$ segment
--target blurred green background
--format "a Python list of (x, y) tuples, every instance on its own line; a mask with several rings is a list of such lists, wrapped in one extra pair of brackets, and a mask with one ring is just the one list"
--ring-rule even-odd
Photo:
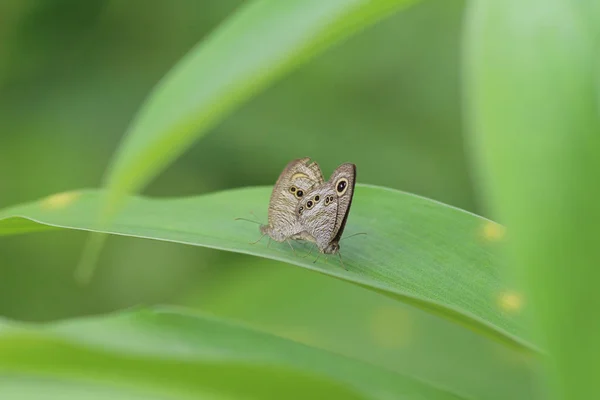
[[(422, 195), (477, 212), (463, 152), (459, 89), (459, 42), (463, 2), (426, 1), (383, 22), (318, 57), (242, 107), (164, 173), (143, 194), (154, 196), (184, 196), (243, 186), (273, 184), (284, 165), (295, 157), (309, 156), (318, 161), (327, 177), (338, 164), (348, 161), (358, 164), (359, 182), (382, 185)], [(36, 199), (59, 191), (100, 186), (104, 169), (138, 107), (157, 81), (192, 47), (239, 6), (242, 1), (178, 1), (32, 0), (0, 2), (0, 207)], [(103, 312), (142, 303), (189, 303), (194, 296), (236, 278), (249, 258), (203, 249), (117, 237), (110, 238), (94, 282), (88, 287), (78, 288), (71, 277), (86, 235), (67, 231), (57, 233), (4, 238), (0, 242), (0, 314), (20, 319), (45, 320)], [(291, 268), (265, 261), (251, 261), (270, 270)]]
[[(358, 180), (423, 195), (479, 214), (486, 213), (477, 206), (464, 151), (460, 93), (460, 30), (464, 5), (463, 1), (428, 0), (389, 18), (318, 57), (247, 103), (216, 128), (148, 187), (143, 194), (162, 197), (189, 196), (243, 186), (272, 185), (287, 161), (307, 155), (318, 161), (326, 177), (342, 162), (352, 162), (358, 165)], [(302, 342), (377, 363), (416, 376), (486, 394), (486, 398), (506, 398), (517, 392), (527, 399), (533, 390), (532, 359), (451, 323), (359, 287), (282, 263), (201, 248), (130, 238), (110, 237), (91, 285), (79, 287), (72, 277), (87, 234), (67, 230), (50, 233), (0, 238), (0, 315), (21, 320), (46, 321), (102, 313), (138, 305), (165, 304), (183, 305), (233, 319)], [(242, 4), (241, 0), (197, 1), (17, 0), (0, 2), (0, 207), (30, 201), (61, 191), (101, 186), (103, 172), (127, 127), (150, 89), (186, 52)]]

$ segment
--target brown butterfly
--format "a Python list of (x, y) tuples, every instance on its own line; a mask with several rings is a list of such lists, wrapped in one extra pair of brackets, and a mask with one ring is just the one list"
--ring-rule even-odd
[(356, 165), (349, 163), (341, 164), (334, 172), (329, 181), (325, 182), (318, 164), (306, 157), (291, 161), (280, 175), (273, 189), (269, 203), (268, 216), (268, 224), (260, 226), (261, 237), (268, 236), (278, 242), (287, 241), (293, 251), (290, 240), (304, 240), (314, 243), (322, 254), (339, 254), (339, 243), (345, 227), (352, 202), (356, 178)]
[(316, 187), (304, 196), (296, 208), (296, 215), (299, 223), (306, 235), (303, 239), (313, 241), (321, 253), (328, 254), (338, 254), (340, 247), (339, 243), (347, 221), (353, 197), (356, 177), (356, 165), (349, 163), (345, 163), (338, 167), (331, 176), (330, 180)]
[(260, 230), (263, 235), (267, 235), (274, 240), (278, 242), (288, 241), (290, 239), (308, 238), (303, 234), (304, 228), (299, 222), (296, 213), (296, 209), (299, 203), (308, 192), (323, 184), (323, 177), (320, 168), (316, 162), (310, 162), (310, 158), (306, 157), (294, 160), (288, 164), (280, 175), (273, 189), (269, 203), (268, 214), (268, 225), (260, 225)]

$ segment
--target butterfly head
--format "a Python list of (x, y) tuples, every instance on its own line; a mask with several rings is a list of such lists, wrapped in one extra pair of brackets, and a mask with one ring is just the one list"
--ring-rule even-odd
[(338, 241), (332, 241), (329, 245), (322, 250), (323, 253), (328, 254), (335, 254), (339, 252), (340, 246)]

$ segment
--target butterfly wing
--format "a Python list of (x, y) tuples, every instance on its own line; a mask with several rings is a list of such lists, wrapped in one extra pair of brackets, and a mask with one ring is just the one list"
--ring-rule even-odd
[(261, 227), (262, 232), (268, 234), (275, 240), (282, 241), (301, 231), (295, 213), (298, 204), (303, 197), (307, 193), (315, 187), (323, 184), (323, 177), (320, 168), (316, 162), (310, 162), (310, 158), (307, 157), (291, 161), (285, 168), (280, 175), (273, 189), (270, 200), (268, 214), (268, 226)]
[(356, 168), (354, 164), (346, 163), (337, 168), (328, 182), (316, 187), (301, 200), (297, 207), (296, 212), (298, 222), (307, 233), (313, 237), (320, 251), (327, 253), (336, 253), (339, 249), (339, 242), (346, 224), (353, 197), (356, 178)]
[(335, 236), (335, 227), (338, 205), (335, 192), (329, 182), (317, 187), (307, 194), (305, 198), (299, 203), (296, 212), (299, 223), (305, 232), (312, 237), (320, 250), (324, 250)]
[(335, 192), (337, 204), (337, 211), (334, 236), (332, 242), (339, 242), (344, 230), (350, 210), (353, 198), (356, 178), (356, 166), (350, 163), (346, 163), (339, 166), (334, 172), (328, 182)]

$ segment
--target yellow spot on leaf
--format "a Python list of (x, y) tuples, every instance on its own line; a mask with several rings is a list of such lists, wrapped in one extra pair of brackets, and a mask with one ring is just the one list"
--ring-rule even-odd
[(522, 295), (518, 293), (511, 291), (506, 291), (501, 293), (498, 300), (499, 305), (502, 310), (509, 313), (517, 313), (522, 309), (524, 301)]
[(506, 228), (503, 226), (494, 222), (489, 221), (484, 224), (483, 230), (483, 237), (489, 241), (500, 241), (505, 237), (506, 233)]
[(65, 193), (60, 193), (52, 195), (44, 199), (41, 204), (42, 208), (47, 209), (61, 209), (66, 207), (73, 203), (76, 199), (80, 197), (80, 193), (76, 192), (63, 192)]
[(383, 307), (375, 311), (371, 318), (370, 325), (372, 335), (378, 344), (385, 348), (392, 349), (396, 349), (406, 347), (410, 342), (413, 335), (413, 331), (414, 325), (411, 320), (410, 316), (406, 310), (394, 307)]

